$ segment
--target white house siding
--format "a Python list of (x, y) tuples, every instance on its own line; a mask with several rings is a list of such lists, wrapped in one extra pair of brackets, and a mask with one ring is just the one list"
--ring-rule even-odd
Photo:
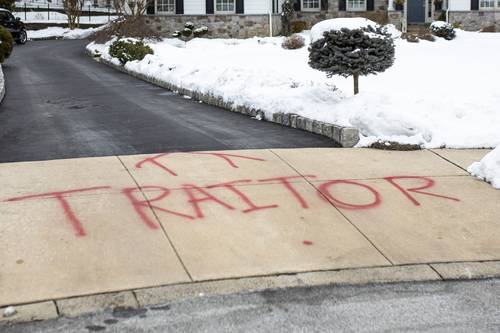
[(245, 0), (244, 3), (244, 13), (247, 14), (265, 14), (269, 13), (270, 0)]
[(206, 14), (206, 7), (205, 0), (184, 0), (184, 14), (190, 14), (195, 15), (202, 14)]
[(469, 0), (449, 0), (449, 10), (454, 11), (467, 11), (471, 10), (471, 1)]

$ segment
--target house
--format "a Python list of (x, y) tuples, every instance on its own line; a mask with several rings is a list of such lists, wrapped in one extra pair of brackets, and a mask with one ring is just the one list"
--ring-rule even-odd
[[(427, 24), (439, 18), (443, 19), (447, 17), (449, 22), (460, 24), (465, 30), (478, 30), (485, 27), (496, 26), (497, 31), (500, 31), (500, 0), (295, 0), (294, 4), (296, 21), (302, 21), (307, 28), (322, 20), (339, 17), (351, 17), (362, 16), (378, 22), (390, 22), (401, 28), (405, 22), (409, 24)], [(151, 25), (164, 36), (170, 36), (174, 31), (182, 29), (185, 22), (192, 22), (198, 25), (206, 25), (209, 29), (209, 36), (216, 37), (245, 38), (255, 36), (279, 35), (281, 28), (281, 7), (283, 0), (149, 0), (147, 11), (148, 16), (147, 23)]]

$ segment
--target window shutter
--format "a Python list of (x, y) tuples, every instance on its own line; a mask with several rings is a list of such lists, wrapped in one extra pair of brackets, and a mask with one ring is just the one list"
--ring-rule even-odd
[(295, 0), (293, 5), (294, 11), (301, 11), (301, 0)]
[(206, 0), (206, 14), (214, 14), (214, 0)]
[(479, 0), (471, 0), (471, 10), (479, 10)]
[(326, 11), (328, 10), (328, 0), (321, 0), (321, 10)]
[(374, 11), (374, 0), (367, 0), (367, 11)]
[(236, 0), (236, 13), (239, 14), (243, 14), (244, 12), (244, 0)]
[(155, 13), (155, 11), (154, 0), (148, 0), (147, 4), (146, 13), (146, 14), (150, 15), (154, 15)]
[(339, 0), (339, 11), (346, 11), (346, 0)]
[(175, 0), (175, 13), (178, 14), (183, 14), (184, 12), (184, 7), (183, 9), (184, 1), (182, 0)]

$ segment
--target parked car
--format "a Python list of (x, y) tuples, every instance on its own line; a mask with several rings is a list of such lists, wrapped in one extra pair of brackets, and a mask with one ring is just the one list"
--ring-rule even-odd
[(12, 35), (14, 39), (17, 44), (25, 44), (27, 40), (27, 36), (26, 29), (24, 24), (19, 17), (15, 18), (11, 12), (5, 9), (0, 8), (0, 25), (7, 29)]

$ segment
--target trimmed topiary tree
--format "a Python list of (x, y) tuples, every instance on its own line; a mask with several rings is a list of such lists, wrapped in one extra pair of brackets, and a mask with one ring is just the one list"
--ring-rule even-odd
[(312, 68), (326, 72), (328, 77), (335, 75), (340, 75), (344, 77), (353, 76), (354, 84), (354, 94), (358, 94), (359, 90), (359, 75), (377, 74), (384, 71), (393, 65), (395, 52), (394, 43), (392, 37), (381, 28), (365, 27), (366, 28), (352, 29), (343, 28), (340, 30), (333, 30), (324, 32), (323, 37), (313, 42), (309, 48), (309, 64)]
[(4, 28), (5, 27), (0, 26), (0, 63), (2, 63), (11, 55), (13, 48), (14, 40), (10, 32)]

